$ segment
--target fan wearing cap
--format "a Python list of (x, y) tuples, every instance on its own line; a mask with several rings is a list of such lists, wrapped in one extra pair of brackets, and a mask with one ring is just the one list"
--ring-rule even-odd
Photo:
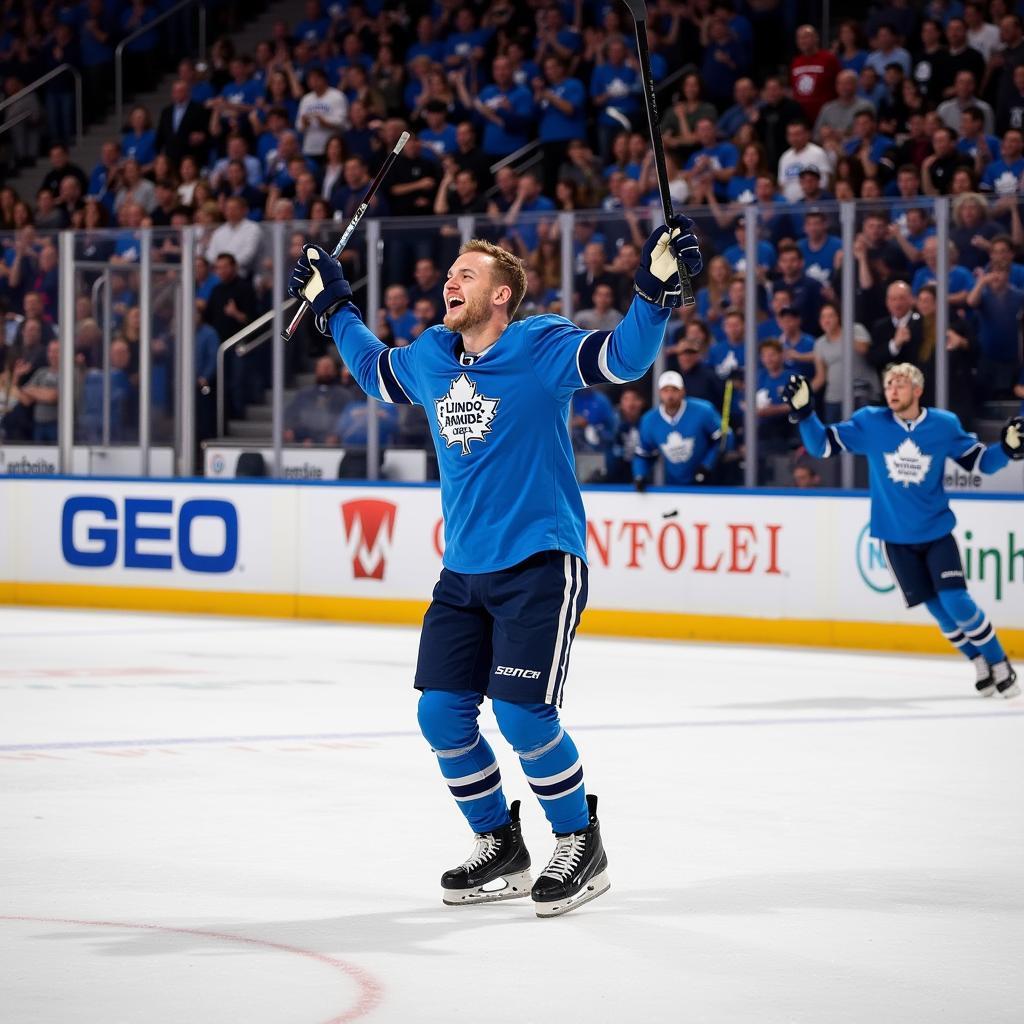
[(687, 399), (682, 375), (675, 371), (666, 371), (658, 377), (659, 407), (648, 412), (640, 419), (639, 440), (633, 462), (634, 484), (642, 492), (648, 484), (651, 468), (660, 455), (664, 461), (665, 484), (679, 486), (704, 483), (717, 462), (722, 434), (720, 414), (709, 402), (695, 398)]

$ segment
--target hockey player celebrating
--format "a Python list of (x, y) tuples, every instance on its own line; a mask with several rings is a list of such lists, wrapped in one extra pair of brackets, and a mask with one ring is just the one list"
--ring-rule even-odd
[(944, 636), (976, 666), (978, 694), (1014, 697), (1019, 693), (1015, 674), (989, 620), (968, 593), (958, 547), (951, 531), (956, 522), (943, 487), (944, 462), (948, 456), (966, 470), (992, 473), (1006, 465), (1009, 459), (1024, 459), (1024, 419), (1015, 416), (1003, 428), (1000, 446), (984, 446), (974, 434), (965, 431), (955, 413), (920, 406), (925, 380), (921, 370), (909, 362), (888, 366), (883, 378), (886, 406), (860, 408), (850, 419), (825, 427), (814, 411), (809, 385), (804, 377), (792, 375), (783, 394), (798, 421), (802, 440), (811, 456), (830, 457), (845, 451), (866, 455), (870, 465), (871, 535), (881, 540), (888, 564), (909, 608), (923, 603), (938, 622)]
[[(436, 755), (443, 778), (477, 838), (469, 859), (441, 876), (443, 902), (454, 906), (531, 896), (538, 917), (561, 915), (604, 893), (610, 886), (593, 793), (586, 795), (578, 750), (559, 722), (572, 642), (587, 596), (585, 517), (567, 425), (568, 404), (576, 391), (602, 382), (621, 383), (642, 377), (661, 349), (670, 312), (681, 300), (677, 258), (696, 276), (703, 264), (690, 220), (681, 217), (650, 235), (635, 277), (635, 298), (615, 331), (584, 331), (560, 316), (543, 314), (512, 322), (527, 287), (522, 260), (487, 241), (467, 241), (449, 270), (444, 288), (444, 324), (428, 328), (407, 348), (387, 349), (363, 324), (340, 266), (319, 246), (307, 245), (294, 268), (289, 292), (310, 302), (320, 330), (330, 334), (363, 390), (383, 402), (424, 406), (439, 462), (445, 535), (443, 568), (423, 623), (415, 681), (420, 729)], [(552, 857), (531, 887), (530, 858), (521, 833), (517, 800), (507, 806), (494, 753), (477, 726), (483, 697), (490, 697), (499, 729), (516, 753), (557, 839)]]

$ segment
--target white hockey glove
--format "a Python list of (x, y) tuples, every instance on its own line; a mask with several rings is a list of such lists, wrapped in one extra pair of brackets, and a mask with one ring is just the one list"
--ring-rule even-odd
[(811, 399), (811, 392), (806, 378), (793, 373), (783, 391), (783, 397), (790, 407), (791, 411), (790, 419), (794, 422), (807, 418), (813, 411), (813, 405)]
[(1015, 460), (1024, 459), (1024, 417), (1018, 416), (1008, 421), (1001, 432), (1001, 444), (1004, 451), (1010, 459)]

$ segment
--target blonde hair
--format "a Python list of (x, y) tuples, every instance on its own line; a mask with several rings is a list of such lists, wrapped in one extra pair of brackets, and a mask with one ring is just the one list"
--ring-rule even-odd
[(491, 258), (493, 262), (492, 271), (493, 280), (498, 284), (508, 286), (512, 292), (508, 304), (508, 318), (512, 320), (527, 290), (527, 274), (523, 261), (516, 255), (485, 239), (471, 239), (461, 246), (459, 254), (480, 253)]
[(887, 387), (888, 383), (891, 378), (899, 376), (908, 378), (913, 385), (923, 389), (925, 381), (923, 372), (916, 366), (907, 362), (901, 363), (891, 364), (886, 368), (883, 378), (883, 387)]

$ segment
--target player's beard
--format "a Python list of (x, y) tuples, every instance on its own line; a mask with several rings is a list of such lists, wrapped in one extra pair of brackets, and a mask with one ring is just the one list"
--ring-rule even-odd
[(456, 333), (466, 334), (486, 324), (490, 319), (490, 304), (487, 295), (478, 295), (467, 299), (463, 305), (448, 310), (443, 319), (444, 326)]
[(893, 413), (902, 417), (906, 418), (905, 414), (913, 407), (915, 400), (913, 396), (909, 399), (905, 400), (895, 400), (895, 405), (892, 400), (887, 399), (887, 403), (890, 409)]

